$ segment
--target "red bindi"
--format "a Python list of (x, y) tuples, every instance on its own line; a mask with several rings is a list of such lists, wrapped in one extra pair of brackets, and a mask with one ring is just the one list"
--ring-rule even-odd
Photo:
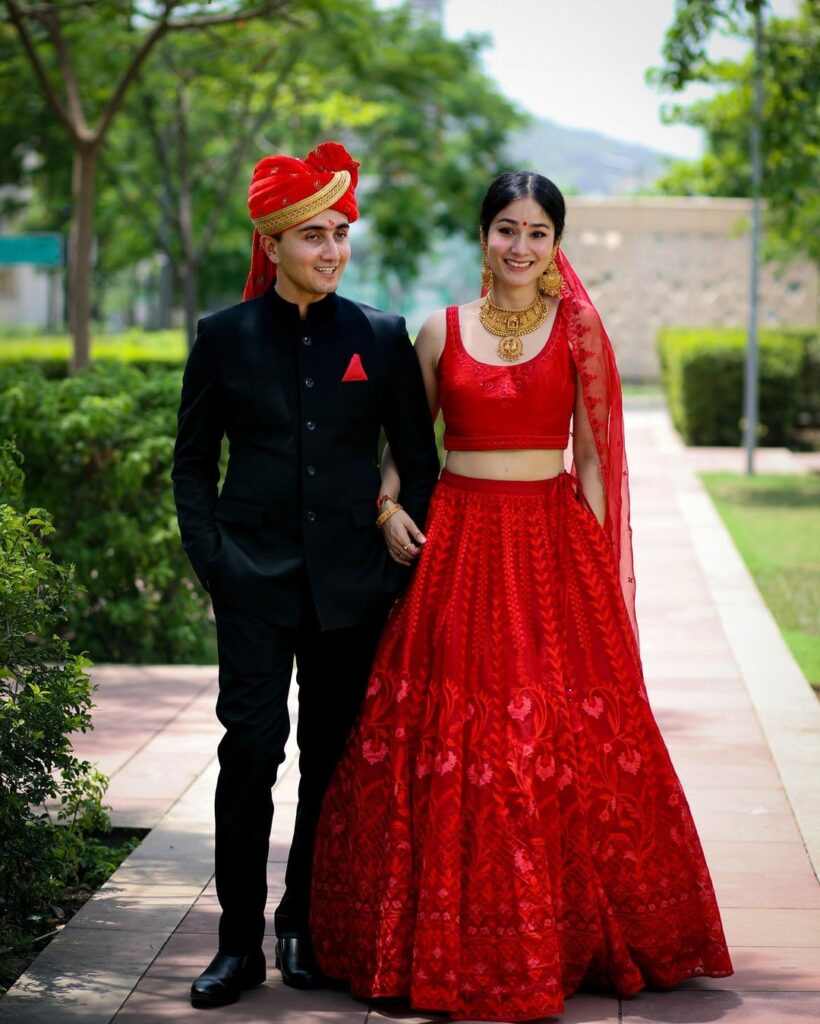
[(528, 222), (526, 220), (524, 221), (523, 222), (523, 226), (528, 226)]

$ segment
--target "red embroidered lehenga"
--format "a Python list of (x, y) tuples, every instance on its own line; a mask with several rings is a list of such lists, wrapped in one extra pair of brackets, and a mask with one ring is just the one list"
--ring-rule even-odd
[(564, 258), (558, 259), (565, 280), (561, 329), (548, 345), (565, 345), (577, 370), (606, 488), (607, 512), (603, 530), (584, 501), (574, 472), (540, 482), (479, 481), (444, 472), (431, 504), (426, 544), (410, 588), (393, 611), (377, 654), (363, 711), (325, 799), (315, 850), (311, 927), (319, 965), (328, 976), (348, 979), (354, 996), (406, 996), (415, 1008), (486, 1020), (525, 1020), (556, 1013), (580, 985), (632, 996), (645, 986), (668, 987), (687, 977), (732, 974), (712, 885), (687, 804), (646, 698), (637, 641), (620, 386), (610, 343), (583, 287)]

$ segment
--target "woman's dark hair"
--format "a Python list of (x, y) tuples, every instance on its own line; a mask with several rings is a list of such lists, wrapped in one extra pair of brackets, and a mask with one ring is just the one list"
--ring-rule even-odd
[(484, 237), (488, 236), (490, 224), (500, 211), (512, 202), (524, 198), (533, 198), (547, 213), (554, 225), (556, 241), (562, 234), (564, 229), (566, 209), (563, 195), (557, 186), (549, 179), (536, 173), (517, 171), (503, 173), (492, 182), (483, 200), (480, 216), (480, 226)]

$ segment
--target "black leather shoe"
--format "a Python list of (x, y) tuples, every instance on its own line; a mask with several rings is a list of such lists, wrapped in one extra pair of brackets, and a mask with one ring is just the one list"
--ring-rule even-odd
[(283, 983), (292, 987), (302, 989), (313, 989), (322, 986), (322, 980), (314, 958), (312, 945), (309, 939), (298, 936), (277, 937), (275, 959), (275, 965), (281, 971)]
[(232, 1004), (239, 999), (242, 991), (261, 985), (266, 979), (266, 964), (263, 952), (259, 950), (247, 955), (230, 955), (218, 952), (207, 968), (194, 982), (191, 987), (191, 1003), (194, 1008), (211, 1008)]

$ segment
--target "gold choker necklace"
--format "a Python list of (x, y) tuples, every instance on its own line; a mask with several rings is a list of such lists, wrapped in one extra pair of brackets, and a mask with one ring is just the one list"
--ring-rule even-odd
[(534, 331), (543, 324), (550, 312), (550, 305), (538, 294), (530, 306), (519, 310), (508, 310), (500, 308), (491, 302), (488, 293), (479, 309), (479, 319), (483, 327), (491, 334), (500, 338), (497, 348), (497, 353), (500, 358), (509, 362), (517, 361), (523, 353), (522, 336)]

